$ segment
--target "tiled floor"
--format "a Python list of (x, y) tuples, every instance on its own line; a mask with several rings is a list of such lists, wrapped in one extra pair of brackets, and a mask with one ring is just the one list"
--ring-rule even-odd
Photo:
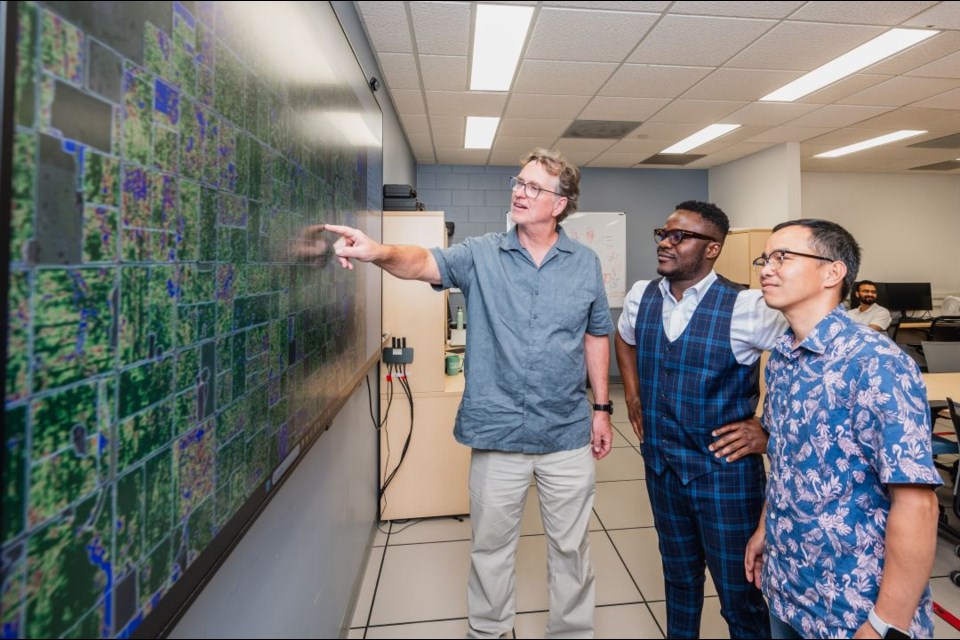
[[(666, 618), (661, 566), (653, 520), (644, 480), (643, 463), (637, 448), (638, 442), (626, 419), (621, 388), (610, 392), (616, 406), (614, 451), (598, 464), (596, 500), (590, 526), (591, 553), (597, 580), (596, 638), (664, 638)], [(349, 638), (441, 638), (464, 637), (467, 629), (465, 591), (469, 560), (470, 529), (468, 519), (436, 518), (404, 523), (382, 523), (383, 532), (377, 534), (349, 632)], [(526, 503), (517, 562), (518, 614), (515, 621), (514, 638), (543, 638), (547, 617), (546, 543), (539, 516), (536, 489), (532, 486)], [(960, 567), (953, 542), (940, 538), (932, 578), (934, 601), (960, 618), (960, 589), (949, 581), (949, 572)], [(712, 582), (708, 577), (701, 635), (705, 638), (728, 638), (727, 628), (719, 612), (719, 604)], [(938, 616), (935, 638), (960, 638), (960, 632)]]

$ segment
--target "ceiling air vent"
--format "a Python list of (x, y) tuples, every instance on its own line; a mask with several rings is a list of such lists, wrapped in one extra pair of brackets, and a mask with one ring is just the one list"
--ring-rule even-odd
[(910, 170), (944, 171), (951, 171), (956, 169), (960, 169), (960, 161), (956, 160), (951, 160), (911, 168)]
[(639, 121), (617, 121), (595, 120), (574, 120), (561, 137), (565, 138), (612, 139), (620, 140), (643, 123)]
[(909, 145), (908, 146), (912, 148), (926, 148), (949, 149), (960, 149), (960, 133), (957, 133)]
[(639, 162), (639, 165), (667, 165), (682, 166), (703, 158), (706, 154), (670, 154), (658, 153), (647, 158)]

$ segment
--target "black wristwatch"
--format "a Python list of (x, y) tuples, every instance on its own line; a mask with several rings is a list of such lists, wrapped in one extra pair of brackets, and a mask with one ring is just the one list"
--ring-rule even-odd
[(613, 411), (613, 402), (609, 402), (605, 404), (593, 404), (592, 406), (594, 411), (607, 411), (612, 417)]

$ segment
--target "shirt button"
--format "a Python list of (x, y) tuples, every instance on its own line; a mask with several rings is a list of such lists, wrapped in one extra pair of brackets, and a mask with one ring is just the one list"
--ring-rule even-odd
[(536, 314), (534, 314), (533, 317), (533, 319), (538, 319), (538, 315)]

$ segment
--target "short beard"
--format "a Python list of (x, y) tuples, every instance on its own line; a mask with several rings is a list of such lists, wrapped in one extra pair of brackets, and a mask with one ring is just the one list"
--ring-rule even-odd
[(695, 261), (686, 268), (682, 268), (678, 266), (671, 272), (665, 272), (662, 265), (658, 265), (657, 272), (660, 275), (666, 277), (671, 280), (684, 281), (690, 280), (700, 274), (706, 257), (702, 253), (697, 256)]

